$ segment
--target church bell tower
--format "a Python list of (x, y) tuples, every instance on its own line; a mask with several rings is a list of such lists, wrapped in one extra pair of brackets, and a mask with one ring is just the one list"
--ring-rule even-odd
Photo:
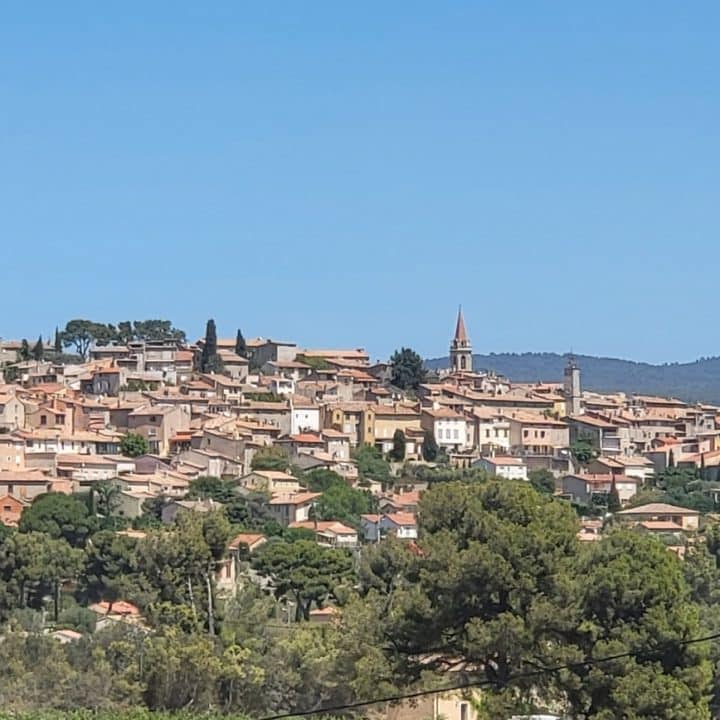
[(450, 347), (450, 364), (451, 372), (472, 372), (472, 349), (470, 341), (468, 337), (463, 316), (462, 307), (460, 307), (458, 313), (455, 334)]

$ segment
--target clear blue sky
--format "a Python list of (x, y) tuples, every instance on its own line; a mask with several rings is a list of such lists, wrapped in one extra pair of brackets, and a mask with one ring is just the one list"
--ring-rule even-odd
[(720, 353), (717, 294), (720, 287), (720, 90), (718, 85), (720, 4), (710, 2), (389, 2), (172, 2), (46, 2), (5, 4), (0, 23), (0, 225), (3, 302), (1, 337), (36, 336), (77, 315), (105, 321), (164, 316), (199, 337), (209, 316), (216, 317), (220, 334), (288, 338), (306, 345), (365, 346), (378, 358), (404, 343), (431, 357), (446, 353), (458, 303), (462, 303), (476, 352), (566, 350), (652, 361), (677, 361)]

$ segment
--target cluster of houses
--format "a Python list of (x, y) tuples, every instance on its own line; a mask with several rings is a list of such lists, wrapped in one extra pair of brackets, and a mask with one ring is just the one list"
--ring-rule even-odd
[[(502, 478), (526, 480), (530, 471), (544, 469), (552, 473), (558, 493), (586, 506), (615, 488), (623, 506), (630, 501), (649, 476), (670, 466), (700, 467), (711, 476), (720, 466), (720, 420), (717, 407), (658, 397), (582, 391), (578, 366), (570, 360), (562, 382), (514, 383), (491, 372), (474, 370), (471, 344), (460, 311), (450, 349), (450, 368), (432, 375), (410, 396), (392, 384), (392, 366), (384, 362), (373, 363), (364, 349), (307, 349), (293, 343), (260, 338), (247, 341), (245, 356), (236, 353), (236, 340), (217, 340), (223, 372), (200, 373), (204, 341), (185, 346), (176, 340), (93, 346), (82, 365), (40, 360), (18, 361), (11, 342), (0, 343), (0, 363), (13, 366), (13, 381), (0, 385), (0, 521), (12, 526), (35, 496), (47, 492), (78, 492), (101, 480), (115, 480), (121, 488), (119, 512), (131, 519), (141, 514), (146, 500), (160, 496), (167, 499), (167, 519), (183, 509), (189, 482), (200, 476), (215, 476), (235, 482), (239, 491), (264, 489), (270, 495), (269, 508), (279, 524), (298, 527), (312, 526), (321, 542), (344, 547), (391, 533), (410, 539), (416, 537), (417, 490), (389, 494), (377, 482), (368, 484), (379, 500), (379, 514), (364, 516), (359, 530), (336, 522), (314, 523), (311, 510), (317, 497), (286, 472), (252, 471), (253, 455), (270, 445), (285, 448), (291, 464), (305, 470), (325, 468), (336, 472), (352, 486), (360, 482), (352, 449), (369, 444), (387, 455), (399, 430), (405, 439), (405, 461), (428, 460), (428, 442), (454, 467), (480, 467)], [(133, 459), (121, 454), (121, 440), (130, 432), (146, 439), (149, 452)], [(591, 449), (592, 459), (579, 466), (571, 450), (579, 441)]]

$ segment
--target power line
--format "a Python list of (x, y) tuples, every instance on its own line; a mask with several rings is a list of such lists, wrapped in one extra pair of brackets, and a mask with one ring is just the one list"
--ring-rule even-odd
[[(375, 698), (367, 700), (318, 708), (310, 710), (294, 711), (265, 716), (258, 720), (284, 720), (295, 717), (303, 717), (359, 708), (375, 704), (389, 703), (407, 699), (412, 699), (443, 692), (497, 685), (494, 681), (484, 680), (466, 681), (450, 685)], [(591, 658), (581, 661), (519, 673), (509, 676), (507, 683), (562, 671), (597, 665), (621, 659), (633, 657), (637, 658), (662, 656), (662, 650), (644, 653), (633, 651), (629, 651), (599, 658)], [(720, 632), (709, 635), (675, 642), (672, 646), (686, 646), (720, 639)]]

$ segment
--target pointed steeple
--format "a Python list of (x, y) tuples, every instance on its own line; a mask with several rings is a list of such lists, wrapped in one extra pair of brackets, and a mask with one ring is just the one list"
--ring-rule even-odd
[(470, 341), (466, 329), (461, 305), (458, 310), (455, 334), (450, 349), (450, 367), (452, 372), (472, 372), (472, 350)]
[(468, 340), (462, 309), (462, 306), (459, 306), (455, 333), (454, 340), (457, 343), (466, 343)]

